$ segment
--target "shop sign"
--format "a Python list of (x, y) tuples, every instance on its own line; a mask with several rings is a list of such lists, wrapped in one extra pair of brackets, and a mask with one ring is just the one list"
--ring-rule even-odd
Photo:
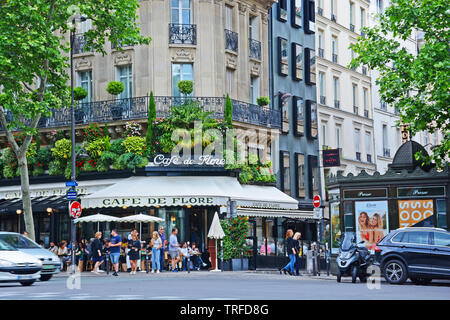
[[(58, 188), (38, 189), (30, 190), (30, 198), (42, 197), (61, 196), (66, 196), (67, 188), (63, 187), (64, 188)], [(22, 194), (21, 190), (15, 190), (13, 191), (0, 192), (0, 199), (8, 199), (21, 198)], [(89, 189), (89, 191), (87, 187), (78, 187), (74, 190), (80, 195), (84, 195), (97, 189), (99, 188), (94, 188), (93, 190)]]
[(108, 207), (131, 206), (168, 206), (201, 205), (214, 205), (215, 203), (213, 197), (145, 197), (143, 198), (106, 198), (102, 200), (103, 205)]
[(397, 188), (397, 196), (400, 197), (420, 197), (441, 196), (445, 196), (445, 187), (443, 186), (436, 186), (432, 187), (407, 187)]
[(340, 165), (340, 154), (339, 149), (327, 149), (329, 150), (324, 150), (322, 151), (323, 159), (323, 167), (339, 167)]
[(432, 216), (434, 212), (433, 207), (433, 200), (398, 200), (399, 212), (399, 227), (409, 227), (414, 225)]
[(199, 156), (196, 160), (189, 157), (174, 156), (156, 155), (152, 163), (156, 166), (165, 166), (163, 167), (172, 166), (187, 166), (191, 165), (210, 166), (225, 166), (225, 158), (220, 158), (214, 157), (210, 155), (205, 155)]
[(344, 198), (346, 199), (359, 198), (386, 198), (387, 196), (387, 191), (384, 187), (383, 189), (370, 189), (360, 190), (362, 189), (356, 190), (345, 190), (344, 193)]

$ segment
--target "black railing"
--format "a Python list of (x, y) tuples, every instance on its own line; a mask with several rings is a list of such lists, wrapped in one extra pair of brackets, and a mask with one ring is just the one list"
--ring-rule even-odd
[(320, 58), (324, 58), (324, 49), (322, 48), (318, 48), (318, 54)]
[(361, 161), (361, 153), (360, 152), (356, 152), (356, 159), (357, 161)]
[(337, 20), (337, 18), (335, 14), (331, 14), (331, 21), (336, 22)]
[(380, 104), (380, 106), (381, 110), (382, 110), (386, 111), (387, 109), (387, 103), (382, 101)]
[(350, 29), (353, 33), (355, 30), (355, 25), (351, 24), (350, 25)]
[(261, 42), (258, 41), (250, 38), (249, 41), (249, 56), (256, 59), (261, 60)]
[[(149, 96), (139, 97), (84, 103), (77, 103), (75, 113), (75, 121), (76, 125), (86, 125), (94, 122), (101, 123), (124, 120), (125, 121), (132, 120), (147, 119), (148, 112)], [(232, 100), (233, 108), (233, 121), (235, 121), (272, 128), (281, 128), (281, 118), (280, 111), (269, 108), (266, 108), (236, 100)], [(212, 112), (212, 117), (219, 119), (224, 119), (225, 97), (187, 97), (155, 96), (155, 100), (157, 117), (165, 117), (169, 115), (170, 107), (180, 105), (187, 101), (197, 101), (204, 111)], [(41, 117), (37, 128), (48, 128), (67, 127), (71, 125), (71, 108), (51, 109), (52, 115), (47, 117)], [(7, 116), (7, 122), (11, 121), (11, 115)], [(0, 124), (0, 131), (4, 130)]]
[(325, 105), (326, 103), (326, 97), (324, 96), (320, 96), (320, 104)]
[(238, 33), (234, 32), (230, 30), (225, 29), (225, 49), (233, 51), (237, 53), (238, 51)]
[(364, 112), (364, 117), (368, 118), (369, 116), (369, 111), (365, 109)]
[(177, 24), (169, 23), (169, 44), (189, 44), (196, 45), (197, 31), (195, 24)]
[(367, 154), (367, 161), (368, 163), (372, 163), (372, 158), (370, 154)]
[(337, 63), (338, 59), (338, 55), (333, 53), (332, 56), (332, 61), (333, 63)]
[(358, 115), (358, 108), (359, 110), (358, 106), (353, 106), (353, 112)]
[(383, 156), (386, 157), (390, 157), (390, 149), (387, 148), (383, 148)]
[(334, 107), (337, 109), (341, 108), (340, 107), (340, 101), (338, 100), (334, 100)]
[(317, 11), (318, 15), (323, 16), (323, 8), (318, 7)]
[(91, 52), (92, 50), (87, 47), (85, 37), (84, 39), (84, 34), (76, 34), (74, 35), (73, 44), (73, 52), (74, 54), (78, 54), (82, 53)]

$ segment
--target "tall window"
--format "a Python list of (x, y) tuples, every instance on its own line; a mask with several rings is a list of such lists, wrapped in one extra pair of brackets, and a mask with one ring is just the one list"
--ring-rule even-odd
[[(350, 28), (353, 32), (354, 30), (354, 3), (352, 2), (350, 2)], [(353, 31), (352, 29), (353, 26)]]
[(297, 28), (301, 27), (302, 17), (302, 4), (303, 0), (291, 0), (291, 22), (292, 26)]
[(355, 129), (354, 133), (355, 145), (355, 149), (356, 153), (360, 153), (360, 131), (359, 129)]
[(325, 75), (323, 72), (319, 72), (319, 83), (320, 99), (320, 103), (325, 105), (326, 101), (325, 100)]
[(304, 112), (304, 106), (303, 99), (299, 97), (295, 96), (293, 97), (294, 119), (294, 135), (299, 136), (304, 134), (304, 117), (305, 119)]
[(180, 96), (181, 94), (178, 87), (178, 82), (181, 81), (186, 80), (193, 81), (193, 65), (191, 64), (178, 64), (174, 63), (173, 65), (172, 63), (172, 95), (175, 96)]
[(284, 22), (287, 21), (287, 0), (279, 0), (278, 3), (278, 18), (279, 20)]
[(383, 151), (383, 155), (386, 156), (387, 156), (388, 144), (388, 137), (387, 126), (388, 125), (384, 124), (382, 126), (382, 135)]
[(311, 85), (317, 84), (316, 83), (316, 63), (315, 50), (306, 47), (305, 52), (305, 60), (306, 64), (305, 73), (305, 78), (306, 84)]
[(376, 0), (377, 13), (383, 13), (384, 9), (383, 0)]
[(367, 155), (371, 155), (371, 133), (366, 131), (365, 135), (366, 139), (366, 153)]
[(327, 146), (327, 126), (326, 122), (322, 122), (321, 127), (322, 144), (323, 146)]
[(233, 7), (226, 5), (225, 8), (225, 29), (232, 31), (233, 31)]
[(305, 198), (305, 156), (302, 154), (296, 153), (296, 177), (297, 181), (296, 185), (297, 189), (296, 191), (297, 197), (301, 198)]
[(320, 174), (318, 161), (318, 157), (316, 156), (308, 155), (310, 173), (309, 178), (309, 190), (310, 190), (309, 194), (309, 198), (311, 199), (315, 196), (314, 195), (318, 194), (319, 188)]
[(226, 71), (226, 93), (227, 93), (231, 96), (233, 93), (233, 84), (234, 74), (234, 70), (227, 68)]
[(120, 99), (132, 98), (133, 96), (133, 88), (132, 65), (129, 65), (125, 66), (121, 66), (116, 68), (116, 80), (122, 82), (124, 86), (124, 90), (123, 91), (120, 95)]
[(365, 10), (362, 8), (360, 8), (360, 27), (361, 29), (365, 27)]
[(249, 33), (250, 39), (255, 40), (259, 40), (259, 20), (258, 16), (250, 16), (249, 19)]
[(340, 125), (336, 125), (335, 131), (336, 147), (337, 149), (341, 148), (341, 127)]
[(334, 63), (338, 63), (337, 58), (338, 60), (338, 42), (337, 37), (333, 36), (332, 37), (331, 43), (332, 57), (332, 62)]
[(85, 103), (92, 102), (93, 100), (93, 90), (92, 71), (90, 70), (88, 71), (82, 71), (77, 73), (78, 77), (78, 85), (83, 88), (87, 91), (87, 96), (80, 102)]
[(171, 0), (171, 23), (176, 24), (191, 24), (192, 18), (192, 13), (191, 0)]
[(369, 116), (368, 103), (368, 90), (367, 88), (363, 88), (363, 102), (364, 114), (367, 118)]
[(310, 100), (306, 100), (307, 121), (307, 137), (310, 138), (317, 138), (318, 125), (317, 116), (317, 106), (316, 102)]
[(292, 43), (292, 73), (292, 77), (293, 79), (298, 81), (303, 79), (303, 57), (302, 46), (298, 44), (294, 43)]
[(290, 182), (290, 157), (289, 152), (285, 151), (281, 151), (281, 180), (281, 184), (282, 192), (283, 190), (286, 194), (290, 195), (291, 191)]
[(260, 81), (259, 77), (257, 77), (251, 76), (250, 89), (250, 97), (252, 105), (257, 103), (257, 99), (260, 95)]
[(279, 74), (284, 76), (288, 75), (288, 42), (285, 38), (278, 37), (279, 59)]
[(281, 129), (282, 133), (288, 133), (289, 131), (289, 99), (282, 99), (280, 95), (279, 99), (282, 121), (282, 125)]
[(339, 99), (340, 101), (339, 92), (339, 78), (335, 77), (333, 77), (333, 88), (335, 108), (339, 108)]
[(354, 109), (354, 113), (358, 114), (357, 105), (357, 86), (356, 84), (352, 84), (352, 100)]
[(318, 53), (319, 57), (324, 58), (324, 48), (323, 44), (324, 40), (324, 35), (322, 30), (319, 30), (318, 35)]

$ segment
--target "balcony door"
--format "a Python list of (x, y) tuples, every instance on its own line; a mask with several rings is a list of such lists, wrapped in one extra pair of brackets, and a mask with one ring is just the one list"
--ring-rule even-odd
[(192, 5), (191, 0), (171, 0), (171, 23), (176, 24), (183, 24), (187, 25), (192, 24)]
[(180, 97), (182, 95), (181, 94), (178, 87), (178, 82), (185, 80), (192, 81), (193, 81), (193, 64), (178, 64), (174, 63), (173, 65), (172, 63), (172, 95), (176, 97)]
[(117, 81), (119, 81), (123, 83), (124, 87), (124, 89), (118, 98), (123, 99), (132, 98), (133, 96), (133, 88), (132, 65), (128, 65), (126, 66), (121, 66), (116, 68), (116, 77)]
[(78, 85), (87, 91), (87, 95), (82, 101), (81, 99), (81, 103), (88, 103), (93, 101), (93, 90), (92, 71), (90, 70), (86, 71), (82, 71), (77, 73), (78, 77), (77, 78)]

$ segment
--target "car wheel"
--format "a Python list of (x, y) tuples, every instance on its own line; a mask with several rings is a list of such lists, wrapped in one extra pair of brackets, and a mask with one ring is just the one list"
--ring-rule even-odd
[(403, 284), (406, 280), (408, 275), (407, 274), (407, 270), (403, 262), (402, 262), (398, 260), (390, 260), (392, 261), (387, 262), (384, 267), (383, 274), (385, 278), (389, 283), (394, 284)]
[(352, 282), (352, 283), (356, 283), (356, 281), (358, 274), (358, 267), (355, 265), (353, 265), (351, 270)]
[(337, 270), (337, 282), (340, 283), (341, 281), (341, 272), (339, 268)]
[(430, 283), (431, 283), (432, 279), (422, 278), (417, 278), (413, 277), (415, 278), (411, 278), (411, 280), (414, 284), (419, 285), (426, 285)]
[(20, 281), (21, 285), (24, 286), (30, 286), (37, 280), (31, 280), (27, 281)]
[(47, 281), (51, 279), (52, 277), (51, 273), (50, 275), (46, 274), (47, 275), (41, 275), (40, 277), (40, 281)]

